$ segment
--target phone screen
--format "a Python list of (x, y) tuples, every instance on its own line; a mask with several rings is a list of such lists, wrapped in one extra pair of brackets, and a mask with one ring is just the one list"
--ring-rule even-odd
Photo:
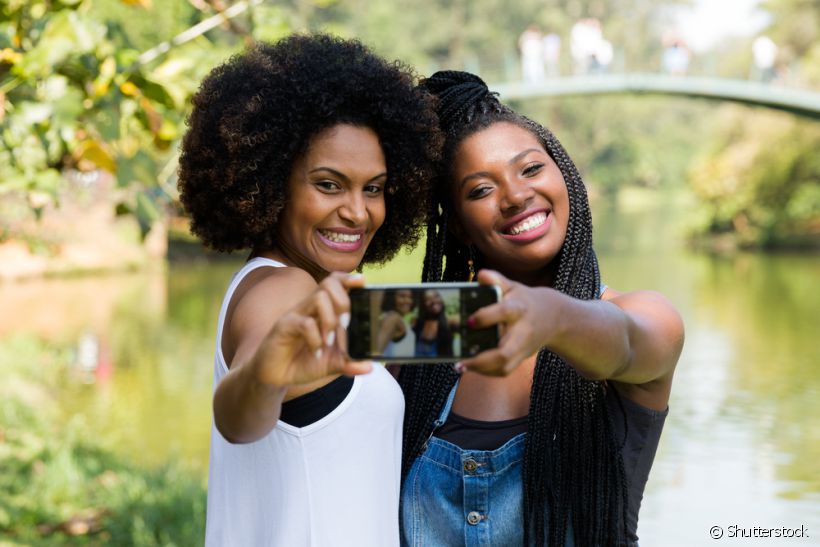
[(472, 283), (430, 283), (407, 285), (385, 285), (351, 289), (351, 321), (347, 331), (349, 352), (352, 358), (411, 363), (454, 362), (498, 345), (498, 326), (474, 330), (467, 327), (466, 321), (476, 310), (500, 300), (497, 287)]

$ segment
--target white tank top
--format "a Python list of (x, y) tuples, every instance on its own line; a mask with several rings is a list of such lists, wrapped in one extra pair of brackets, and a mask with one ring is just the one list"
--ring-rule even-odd
[[(321, 420), (300, 429), (280, 421), (267, 436), (250, 444), (231, 444), (224, 439), (213, 424), (211, 435), (205, 546), (231, 546), (238, 547), (281, 546), (285, 547), (318, 546), (382, 547), (399, 545), (398, 515), (404, 399), (399, 386), (382, 365), (374, 364), (372, 373), (356, 377), (349, 393), (339, 406)], [(262, 258), (254, 258), (235, 274), (224, 297), (218, 324), (214, 374), (214, 387), (229, 372), (221, 350), (222, 332), (228, 305), (237, 286), (248, 273), (259, 267), (280, 267), (284, 264)]]
[(385, 348), (383, 355), (386, 357), (412, 357), (415, 353), (416, 335), (411, 326), (405, 319), (405, 335), (397, 342), (390, 341)]

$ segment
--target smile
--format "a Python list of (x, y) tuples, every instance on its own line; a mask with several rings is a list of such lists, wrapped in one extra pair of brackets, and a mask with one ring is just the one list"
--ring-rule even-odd
[(359, 233), (355, 234), (347, 234), (325, 230), (320, 230), (321, 235), (330, 240), (335, 242), (346, 243), (358, 242), (361, 238), (362, 234)]
[(542, 225), (546, 222), (547, 216), (546, 212), (539, 212), (527, 218), (508, 229), (507, 232), (512, 235), (517, 235), (534, 229)]
[(318, 229), (317, 232), (321, 241), (329, 247), (335, 250), (345, 252), (350, 252), (358, 250), (361, 246), (363, 242), (363, 232), (346, 233), (327, 229)]
[(504, 238), (514, 241), (521, 242), (528, 242), (538, 238), (546, 233), (551, 223), (551, 215), (549, 210), (539, 210), (509, 224), (502, 229), (501, 234)]

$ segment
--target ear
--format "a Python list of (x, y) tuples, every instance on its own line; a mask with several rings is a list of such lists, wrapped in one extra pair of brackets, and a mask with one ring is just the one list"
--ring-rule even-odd
[(448, 232), (454, 236), (458, 241), (465, 245), (469, 245), (472, 243), (471, 239), (456, 215), (451, 211), (448, 216), (447, 227)]

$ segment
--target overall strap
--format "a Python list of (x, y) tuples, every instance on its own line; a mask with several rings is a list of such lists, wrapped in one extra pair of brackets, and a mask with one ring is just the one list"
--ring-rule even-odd
[(456, 391), (459, 384), (459, 380), (456, 380), (449, 394), (445, 404), (438, 418), (434, 423), (433, 430), (437, 429), (444, 424), (450, 412)]

